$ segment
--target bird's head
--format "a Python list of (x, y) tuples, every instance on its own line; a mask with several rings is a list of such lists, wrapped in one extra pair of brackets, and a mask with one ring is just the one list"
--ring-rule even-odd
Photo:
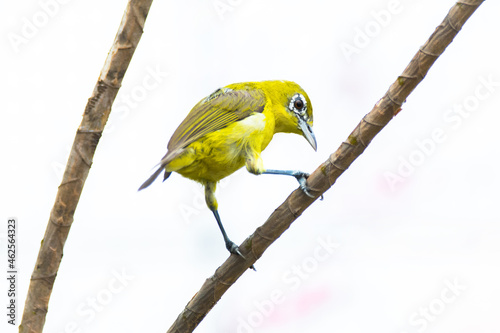
[(317, 144), (315, 136), (312, 130), (313, 122), (313, 110), (311, 102), (306, 92), (296, 83), (289, 81), (268, 81), (273, 87), (273, 93), (271, 94), (273, 102), (278, 101), (278, 105), (274, 105), (276, 123), (275, 126), (275, 132), (289, 132), (299, 134), (303, 136), (316, 151), (317, 149)]

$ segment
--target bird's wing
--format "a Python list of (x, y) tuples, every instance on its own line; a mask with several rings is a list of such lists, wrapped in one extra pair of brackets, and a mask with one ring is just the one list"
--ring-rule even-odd
[(263, 92), (259, 90), (234, 90), (227, 88), (221, 88), (199, 102), (190, 112), (173, 134), (168, 144), (168, 151), (162, 160), (161, 164), (165, 165), (185, 147), (204, 136), (228, 126), (253, 114), (263, 112), (265, 104), (265, 97)]

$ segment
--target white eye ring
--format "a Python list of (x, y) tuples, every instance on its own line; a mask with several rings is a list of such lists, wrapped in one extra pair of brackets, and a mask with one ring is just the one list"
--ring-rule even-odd
[(307, 108), (307, 102), (303, 95), (299, 93), (296, 93), (291, 99), (289, 105), (289, 110), (297, 114), (298, 115), (303, 116), (306, 114)]

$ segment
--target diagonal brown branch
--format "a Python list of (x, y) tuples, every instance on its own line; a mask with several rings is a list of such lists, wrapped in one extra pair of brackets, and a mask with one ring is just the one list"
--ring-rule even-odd
[[(308, 184), (316, 198), (330, 188), (340, 176), (365, 149), (378, 132), (400, 111), (402, 105), (413, 90), (423, 79), (432, 65), (452, 41), (467, 20), (481, 4), (484, 0), (470, 0), (458, 2), (453, 6), (444, 20), (436, 29), (424, 45), (418, 51), (404, 71), (391, 86), (385, 95), (361, 121), (349, 136), (329, 159), (319, 166), (308, 179)], [(232, 255), (216, 270), (215, 274), (207, 279), (201, 288), (189, 302), (167, 332), (192, 332), (227, 290), (263, 253), (316, 199), (311, 199), (300, 190), (295, 190), (271, 215), (264, 224), (242, 243), (240, 247), (244, 256), (248, 258), (245, 262), (239, 257)]]
[(120, 87), (123, 78), (143, 32), (144, 24), (153, 0), (130, 0), (123, 16), (119, 29), (101, 72), (97, 83), (85, 109), (82, 121), (77, 131), (66, 167), (62, 182), (59, 187), (34, 270), (32, 275), (19, 332), (42, 332), (48, 308), (48, 304), (59, 266), (62, 259), (64, 245), (73, 221), (73, 217), (93, 160), (93, 156), (105, 125), (110, 113), (112, 104)]

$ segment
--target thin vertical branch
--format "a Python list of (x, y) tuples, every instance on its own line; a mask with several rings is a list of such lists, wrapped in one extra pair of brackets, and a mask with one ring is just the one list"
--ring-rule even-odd
[(240, 249), (247, 260), (242, 260), (239, 256), (232, 255), (216, 270), (215, 274), (207, 279), (201, 288), (188, 303), (168, 331), (169, 333), (192, 332), (224, 294), (236, 281), (263, 253), (319, 196), (330, 188), (341, 174), (360, 156), (371, 141), (400, 110), (402, 105), (410, 94), (423, 79), (432, 65), (452, 41), (467, 20), (481, 4), (483, 0), (458, 1), (424, 45), (420, 48), (404, 71), (389, 88), (385, 95), (361, 121), (349, 136), (333, 154), (311, 174), (308, 180), (308, 185), (316, 198), (309, 198), (299, 189), (295, 190), (273, 213), (268, 220), (240, 245)]
[(77, 131), (66, 167), (63, 178), (58, 190), (53, 208), (50, 215), (47, 227), (31, 279), (19, 332), (27, 333), (42, 332), (48, 308), (48, 304), (55, 280), (63, 254), (63, 248), (72, 224), (75, 211), (92, 163), (94, 154), (101, 135), (110, 113), (112, 104), (121, 85), (123, 78), (143, 32), (144, 24), (153, 0), (131, 0), (129, 1), (113, 44), (102, 69), (92, 95), (89, 99), (84, 112), (82, 121)]

